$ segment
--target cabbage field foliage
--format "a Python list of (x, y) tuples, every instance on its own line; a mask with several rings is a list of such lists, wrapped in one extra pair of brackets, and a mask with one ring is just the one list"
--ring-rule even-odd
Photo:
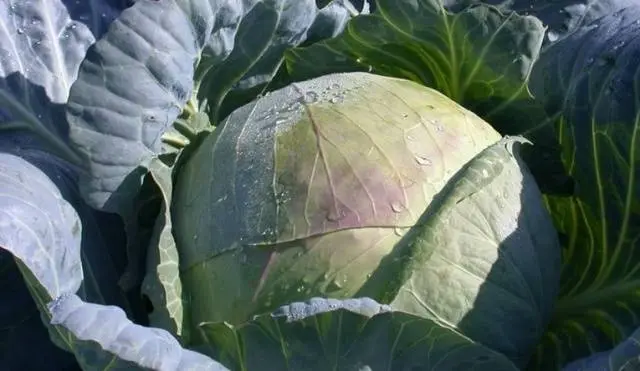
[(332, 0), (6, 0), (0, 4), (0, 271), (4, 304), (0, 311), (0, 370), (315, 370), (640, 371), (640, 37), (640, 3), (630, 0)]

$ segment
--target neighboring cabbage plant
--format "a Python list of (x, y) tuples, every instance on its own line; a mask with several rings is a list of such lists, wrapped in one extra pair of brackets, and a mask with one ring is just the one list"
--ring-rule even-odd
[[(181, 276), (192, 327), (207, 321), (239, 324), (279, 306), (317, 296), (335, 298), (366, 296), (393, 304), (395, 308), (443, 322), (522, 363), (542, 333), (551, 312), (559, 278), (560, 250), (554, 229), (533, 179), (512, 150), (518, 139), (503, 139), (490, 125), (443, 94), (410, 81), (358, 72), (328, 75), (298, 83), (273, 92), (235, 111), (195, 149), (178, 172), (172, 208), (175, 234), (180, 255)], [(476, 316), (466, 316), (473, 307)], [(512, 328), (527, 329), (514, 334)]]

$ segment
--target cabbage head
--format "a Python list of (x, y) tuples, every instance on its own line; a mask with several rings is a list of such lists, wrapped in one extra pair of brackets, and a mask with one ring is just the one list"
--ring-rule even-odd
[[(501, 137), (488, 123), (437, 91), (406, 80), (358, 72), (328, 75), (294, 84), (268, 94), (236, 110), (192, 152), (178, 173), (172, 211), (175, 235), (180, 253), (181, 276), (192, 326), (206, 321), (240, 323), (285, 304), (314, 297), (345, 298), (364, 292), (377, 299), (372, 282), (384, 286), (389, 282), (372, 276), (423, 215), (428, 207), (453, 177), (482, 152), (501, 141)], [(533, 194), (530, 209), (537, 212), (544, 228), (540, 242), (556, 255), (550, 260), (559, 262), (559, 248), (538, 192)], [(531, 334), (540, 334), (543, 325), (535, 303), (535, 320)], [(400, 309), (416, 312), (410, 298), (395, 304)], [(439, 291), (431, 296), (439, 301), (435, 306), (447, 313), (446, 300), (437, 299)], [(502, 164), (487, 158), (478, 158), (475, 163)], [(538, 280), (538, 284), (552, 283), (556, 277), (553, 273), (549, 280)], [(523, 265), (532, 266), (529, 254)], [(548, 267), (550, 271), (559, 271), (556, 264)], [(512, 279), (514, 288), (522, 282)], [(525, 181), (534, 182), (527, 174)]]

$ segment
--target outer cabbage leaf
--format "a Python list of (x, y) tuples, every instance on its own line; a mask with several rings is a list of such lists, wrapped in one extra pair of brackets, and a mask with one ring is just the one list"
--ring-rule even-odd
[[(77, 168), (49, 151), (73, 162), (74, 157), (65, 140), (68, 129), (61, 105), (66, 102), (69, 88), (87, 49), (125, 5), (118, 2), (70, 2), (66, 4), (59, 1), (6, 1), (0, 4), (0, 31), (4, 35), (0, 40), (2, 79), (0, 83), (1, 110), (0, 165), (0, 246), (3, 250), (3, 266), (16, 266), (8, 262), (6, 251), (13, 255), (27, 285), (12, 279), (10, 287), (3, 287), (3, 297), (8, 308), (3, 312), (2, 353), (4, 368), (19, 369), (65, 368), (74, 357), (85, 368), (117, 367), (131, 369), (151, 354), (148, 348), (138, 352), (134, 349), (120, 359), (111, 353), (121, 351), (134, 339), (148, 345), (171, 336), (166, 333), (157, 333), (132, 324), (123, 313), (138, 319), (140, 314), (116, 284), (124, 269), (125, 257), (122, 223), (117, 216), (94, 211), (84, 203), (77, 188)], [(202, 356), (196, 357), (185, 351), (173, 339), (161, 349), (186, 355), (184, 366), (207, 365), (212, 367), (216, 364)], [(78, 315), (59, 312), (59, 308), (51, 314), (47, 305), (52, 299), (72, 295)], [(39, 310), (50, 334), (41, 340), (38, 329), (32, 332), (34, 308)], [(110, 331), (120, 328), (124, 333), (80, 332), (88, 323), (93, 331), (108, 323)], [(53, 346), (48, 337), (68, 354), (71, 359), (56, 356), (48, 347)], [(22, 300), (20, 288), (28, 288), (36, 304)], [(15, 312), (21, 312), (23, 317), (33, 317), (22, 323), (17, 322)], [(96, 303), (118, 306), (123, 309), (113, 310)], [(8, 277), (13, 278), (16, 272), (10, 270)], [(97, 304), (84, 304), (80, 298)], [(26, 349), (29, 353), (28, 359), (23, 354)]]
[[(3, 180), (0, 184), (0, 192), (6, 197), (13, 196), (26, 205), (38, 205), (39, 192), (48, 192), (34, 185), (30, 190), (15, 194), (15, 185), (26, 182), (31, 184), (32, 173), (44, 172), (55, 184), (60, 193), (77, 211), (85, 226), (82, 232), (83, 264), (89, 278), (81, 284), (80, 293), (84, 298), (99, 302), (119, 305), (134, 314), (128, 301), (114, 283), (124, 266), (124, 255), (121, 225), (117, 217), (92, 210), (80, 198), (77, 190), (75, 168), (50, 152), (73, 162), (75, 155), (66, 142), (67, 125), (61, 106), (66, 101), (70, 85), (75, 78), (80, 63), (86, 50), (105, 30), (108, 24), (127, 5), (125, 1), (100, 1), (82, 2), (53, 0), (55, 1), (3, 1), (0, 5), (0, 151)], [(12, 369), (39, 369), (54, 364), (64, 367), (70, 360), (76, 363), (71, 354), (55, 349), (37, 313), (38, 309), (28, 291), (10, 254), (3, 250), (1, 255), (4, 263), (2, 295), (7, 305), (0, 316), (3, 330), (1, 335), (3, 368)], [(58, 221), (60, 228), (70, 228), (77, 221), (67, 219)], [(15, 231), (1, 229), (0, 238), (6, 241)], [(53, 341), (65, 347), (59, 336), (53, 331), (50, 336)], [(29, 247), (25, 240), (25, 245), (9, 247), (22, 249), (23, 254)], [(68, 357), (55, 356), (60, 352)], [(39, 357), (32, 357), (35, 351)]]
[(478, 153), (501, 138), (486, 122), (438, 92), (410, 81), (357, 72), (324, 76), (295, 84), (274, 92), (239, 109), (201, 143), (177, 174), (172, 207), (174, 232), (180, 251), (181, 276), (192, 319), (191, 328), (204, 321), (242, 323), (255, 314), (268, 312), (281, 305), (315, 296), (340, 298), (353, 296), (382, 259), (409, 228), (413, 226), (429, 203), (453, 174)]
[(262, 315), (245, 324), (234, 326), (222, 323), (203, 323), (201, 329), (213, 353), (231, 369), (245, 371), (270, 369), (285, 370), (425, 370), (473, 370), (516, 371), (516, 367), (504, 356), (468, 339), (433, 321), (404, 313), (391, 311), (389, 307), (366, 298), (340, 300), (315, 298), (305, 302), (294, 303), (280, 308), (270, 315)]
[(640, 368), (640, 329), (634, 332), (631, 336), (618, 345), (611, 351), (600, 352), (580, 360), (574, 361), (562, 369), (564, 371), (631, 371)]
[(67, 107), (67, 117), (71, 126), (70, 137), (87, 165), (87, 175), (81, 179), (82, 192), (92, 206), (128, 215), (130, 201), (139, 188), (145, 171), (139, 167), (145, 167), (161, 149), (161, 137), (182, 111), (187, 100), (196, 108), (202, 104), (193, 103), (192, 94), (200, 97), (211, 117), (215, 118), (222, 101), (232, 88), (247, 89), (270, 81), (280, 64), (284, 50), (303, 41), (318, 12), (314, 0), (235, 0), (213, 1), (179, 0), (139, 0), (116, 19), (104, 37), (91, 48), (81, 66), (77, 81), (73, 85)]
[(58, 0), (41, 0), (29, 1), (7, 0), (0, 3), (0, 123), (0, 131), (11, 130), (27, 130), (36, 135), (41, 141), (41, 145), (69, 161), (78, 163), (78, 156), (67, 144), (68, 128), (61, 105), (67, 101), (69, 90), (77, 75), (79, 66), (87, 50), (103, 32), (109, 22), (121, 11), (124, 6), (113, 1), (93, 1), (70, 5)]
[(161, 198), (160, 203), (160, 211), (155, 221), (149, 245), (146, 262), (146, 274), (142, 284), (142, 293), (148, 297), (152, 305), (152, 310), (149, 314), (150, 326), (162, 328), (173, 334), (181, 336), (183, 331), (183, 320), (184, 312), (182, 300), (182, 284), (179, 271), (179, 255), (172, 231), (172, 225), (170, 210), (173, 189), (172, 178), (172, 169), (157, 157), (150, 164), (147, 182), (153, 182)]
[(611, 14), (581, 28), (547, 50), (534, 69), (531, 80), (532, 90), (546, 105), (549, 112), (556, 115), (556, 129), (563, 148), (563, 162), (576, 183), (574, 197), (548, 197), (548, 204), (565, 245), (561, 292), (552, 321), (531, 369), (554, 370), (569, 362), (596, 352), (608, 350), (631, 335), (640, 325), (640, 300), (637, 294), (640, 287), (640, 167), (640, 38), (640, 6), (636, 5)]
[(89, 359), (83, 366), (93, 369), (116, 369), (165, 370), (180, 371), (184, 370), (211, 371), (228, 371), (225, 367), (202, 354), (182, 348), (178, 341), (169, 333), (161, 329), (144, 327), (130, 322), (120, 307), (112, 306), (106, 306), (83, 302), (75, 295), (64, 294), (48, 304), (48, 308), (51, 312), (51, 322), (55, 325), (61, 325), (80, 341), (102, 350), (99, 354), (113, 353), (113, 359), (107, 364), (103, 364), (99, 359)]
[[(457, 173), (437, 195), (415, 225), (383, 260), (358, 295), (369, 296), (391, 305), (394, 309), (419, 315), (447, 325), (469, 338), (505, 355), (519, 367), (525, 366), (542, 335), (551, 317), (558, 291), (561, 267), (561, 249), (552, 221), (544, 206), (542, 196), (533, 178), (513, 147), (517, 144), (517, 139), (505, 138), (480, 153)], [(386, 290), (380, 294), (380, 286)]]
[[(77, 296), (93, 299), (102, 294), (100, 299), (108, 300), (102, 284), (94, 286), (90, 279), (83, 282), (84, 272), (88, 277), (97, 278), (94, 271), (83, 269), (83, 263), (91, 261), (91, 257), (83, 258), (97, 251), (88, 251), (87, 247), (99, 248), (101, 246), (87, 246), (81, 251), (82, 224), (74, 208), (64, 199), (57, 186), (41, 171), (21, 158), (4, 152), (1, 156), (0, 188), (2, 192), (0, 199), (0, 247), (12, 253), (16, 259), (29, 289), (45, 320), (51, 323), (49, 330), (51, 338), (57, 345), (73, 353), (82, 368), (127, 368), (142, 367), (171, 370), (200, 368), (209, 370), (223, 369), (215, 362), (202, 355), (183, 349), (171, 335), (163, 330), (146, 328), (132, 323), (121, 308), (84, 302)], [(110, 282), (115, 286), (115, 279)]]
[[(377, 13), (353, 18), (339, 37), (302, 48), (295, 48), (286, 53), (286, 61), (291, 75), (299, 81), (333, 72), (366, 71), (408, 79), (436, 89), (464, 106), (492, 96), (502, 98), (506, 107), (508, 102), (528, 97), (526, 80), (537, 57), (543, 37), (544, 27), (537, 18), (502, 14), (494, 7), (480, 6), (457, 13), (448, 13), (439, 1), (379, 0)], [(497, 111), (504, 107), (498, 106), (493, 109)]]
[(615, 12), (632, 5), (636, 4), (636, 0), (556, 0), (552, 1), (524, 0), (444, 0), (450, 9), (459, 9), (474, 4), (483, 3), (495, 5), (504, 10), (512, 10), (522, 14), (528, 14), (538, 17), (548, 28), (546, 42), (555, 42), (597, 19)]
[[(30, 251), (30, 247), (38, 247), (30, 243), (23, 235), (20, 241), (15, 241), (18, 246), (9, 245), (11, 237), (16, 237), (15, 224), (22, 221), (11, 222), (16, 219), (15, 212), (9, 206), (12, 198), (21, 197), (32, 210), (38, 203), (39, 197), (28, 194), (42, 192), (38, 187), (42, 173), (27, 162), (13, 155), (0, 153), (0, 217), (0, 255), (2, 282), (1, 291), (4, 304), (0, 313), (1, 328), (0, 335), (0, 360), (6, 369), (42, 369), (54, 364), (64, 367), (71, 367), (77, 363), (72, 355), (61, 350), (52, 343), (39, 315), (38, 308), (34, 302), (10, 251), (3, 250), (10, 247), (19, 248), (24, 255), (38, 255)], [(28, 184), (33, 188), (26, 190), (22, 189)], [(39, 357), (33, 357), (33, 351), (38, 352)], [(57, 341), (56, 335), (52, 333), (52, 340)], [(66, 220), (59, 220), (58, 223), (64, 224)], [(20, 212), (29, 215), (28, 210)], [(22, 233), (28, 234), (29, 230)]]

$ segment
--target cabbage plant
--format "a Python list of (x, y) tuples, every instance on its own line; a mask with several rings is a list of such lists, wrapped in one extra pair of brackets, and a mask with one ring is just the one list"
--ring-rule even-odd
[(640, 315), (637, 242), (640, 235), (638, 171), (638, 71), (640, 8), (633, 0), (512, 1), (438, 0), (317, 1), (309, 0), (8, 0), (0, 3), (0, 256), (4, 304), (0, 313), (0, 368), (10, 370), (381, 370), (631, 370), (638, 367)]

